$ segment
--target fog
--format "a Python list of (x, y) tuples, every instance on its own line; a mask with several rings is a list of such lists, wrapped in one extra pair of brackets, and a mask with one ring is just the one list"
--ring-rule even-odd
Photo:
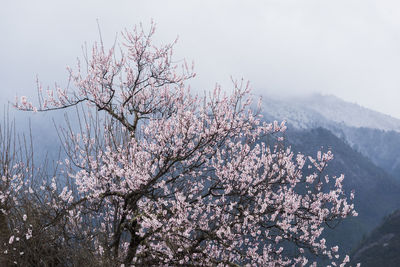
[(167, 43), (179, 36), (179, 41), (176, 47), (175, 58), (194, 61), (197, 77), (191, 81), (192, 88), (200, 92), (212, 89), (217, 82), (230, 89), (230, 77), (243, 78), (250, 81), (256, 95), (301, 95), (314, 92), (333, 95), (399, 118), (400, 80), (400, 2), (392, 0), (346, 0), (324, 1), (319, 0), (213, 1), (96, 1), (3, 1), (0, 11), (0, 27), (1, 45), (0, 54), (1, 104), (13, 101), (15, 96), (27, 95), (35, 98), (35, 80), (37, 75), (42, 82), (50, 86), (57, 82), (64, 86), (67, 81), (66, 65), (74, 66), (77, 57), (82, 56), (82, 46), (85, 42), (89, 45), (99, 38), (97, 23), (98, 19), (105, 44), (111, 47), (118, 32), (141, 22), (146, 28), (152, 19), (157, 23), (156, 42)]

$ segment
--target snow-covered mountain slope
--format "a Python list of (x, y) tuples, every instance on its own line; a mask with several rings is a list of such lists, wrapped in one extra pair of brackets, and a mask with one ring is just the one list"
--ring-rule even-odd
[(287, 120), (289, 129), (311, 129), (321, 127), (328, 129), (338, 137), (346, 142), (354, 149), (360, 152), (371, 160), (375, 164), (394, 176), (400, 179), (400, 120), (392, 117), (360, 106), (352, 103), (346, 102), (334, 96), (315, 95), (293, 98), (278, 99), (271, 97), (264, 97), (263, 102), (263, 108), (266, 120)]
[(324, 126), (338, 124), (344, 124), (351, 127), (363, 127), (389, 131), (393, 131), (400, 132), (400, 119), (395, 118), (363, 107), (357, 104), (346, 102), (337, 97), (330, 95), (325, 95), (316, 94), (303, 97), (293, 97), (281, 99), (270, 97), (264, 97), (264, 110), (267, 117), (281, 120), (284, 119), (295, 128), (311, 128), (317, 126)]

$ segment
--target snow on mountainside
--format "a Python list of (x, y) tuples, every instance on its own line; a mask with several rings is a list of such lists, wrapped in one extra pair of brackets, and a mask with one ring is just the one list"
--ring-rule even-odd
[(289, 128), (298, 129), (311, 129), (321, 127), (329, 130), (339, 138), (346, 141), (352, 148), (369, 158), (372, 162), (400, 180), (400, 120), (392, 117), (360, 106), (352, 103), (346, 102), (334, 96), (328, 95), (314, 95), (299, 97), (283, 98), (265, 97), (263, 108), (266, 120), (287, 120)]
[(337, 97), (330, 95), (325, 95), (316, 94), (305, 97), (289, 97), (284, 99), (280, 99), (272, 97), (266, 97), (263, 99), (264, 105), (264, 110), (268, 118), (283, 120), (284, 119), (294, 127), (299, 128), (311, 128), (320, 126), (325, 127), (334, 124), (344, 124), (351, 127), (363, 127), (384, 130), (392, 130), (400, 133), (400, 120), (384, 114), (368, 109), (356, 104), (347, 102)]

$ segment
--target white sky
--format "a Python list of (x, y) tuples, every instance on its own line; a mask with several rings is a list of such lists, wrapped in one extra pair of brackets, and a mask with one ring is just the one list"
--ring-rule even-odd
[(217, 82), (228, 88), (230, 77), (249, 79), (256, 94), (302, 94), (312, 92), (336, 95), (344, 99), (400, 118), (400, 15), (400, 1), (390, 0), (235, 0), (150, 1), (139, 0), (121, 1), (79, 0), (29, 0), (1, 0), (0, 17), (0, 82), (1, 102), (13, 101), (15, 94), (35, 96), (35, 77), (37, 73), (44, 84), (52, 85), (56, 81), (64, 84), (67, 78), (66, 65), (74, 66), (76, 58), (82, 55), (81, 47), (85, 40), (89, 44), (98, 39), (96, 19), (99, 19), (106, 44), (111, 45), (117, 32), (141, 22), (148, 26), (152, 17), (158, 24), (157, 39), (162, 42), (169, 42), (179, 35), (179, 41), (176, 47), (176, 58), (194, 60), (198, 76), (193, 82), (192, 88), (202, 91), (212, 89)]

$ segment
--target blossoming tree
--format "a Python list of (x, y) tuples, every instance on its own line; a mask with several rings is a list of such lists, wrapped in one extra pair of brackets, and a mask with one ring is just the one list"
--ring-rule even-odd
[[(249, 85), (235, 82), (232, 94), (227, 94), (218, 87), (203, 97), (191, 93), (185, 82), (196, 75), (185, 62), (177, 63), (172, 60), (173, 43), (162, 46), (154, 46), (152, 40), (155, 28), (153, 24), (148, 32), (141, 27), (123, 33), (124, 42), (118, 50), (116, 45), (107, 51), (102, 44), (94, 46), (90, 56), (85, 56), (84, 69), (79, 62), (76, 70), (68, 69), (73, 87), (43, 91), (39, 85), (39, 103), (37, 107), (23, 98), (15, 105), (22, 110), (44, 111), (67, 108), (82, 103), (88, 104), (84, 112), (94, 109), (105, 115), (102, 127), (92, 127), (98, 123), (86, 122), (83, 133), (65, 132), (65, 145), (69, 156), (64, 165), (75, 184), (60, 191), (60, 201), (51, 205), (59, 210), (58, 216), (68, 217), (68, 229), (83, 233), (92, 242), (95, 253), (113, 264), (135, 265), (184, 265), (227, 266), (258, 265), (262, 266), (305, 265), (310, 254), (325, 255), (335, 265), (338, 260), (343, 264), (349, 261), (348, 257), (339, 257), (337, 246), (329, 247), (321, 236), (326, 223), (356, 214), (342, 188), (343, 177), (326, 177), (321, 174), (332, 154), (319, 152), (316, 159), (292, 152), (289, 148), (265, 143), (265, 135), (280, 137), (287, 127), (283, 124), (263, 122), (259, 111), (252, 110)], [(311, 168), (307, 175), (303, 174), (303, 167)]]

